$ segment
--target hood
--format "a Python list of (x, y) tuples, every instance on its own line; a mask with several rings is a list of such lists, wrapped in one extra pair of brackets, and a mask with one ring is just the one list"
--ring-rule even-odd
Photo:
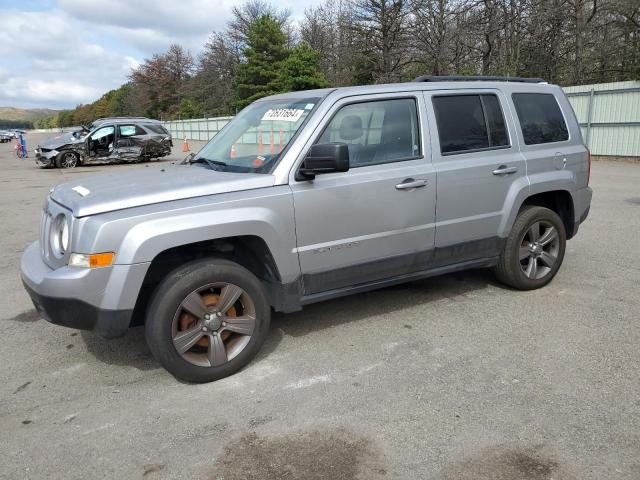
[(64, 133), (58, 136), (49, 138), (47, 139), (41, 144), (38, 146), (50, 149), (56, 149), (65, 145), (76, 143), (82, 143), (84, 139), (84, 136), (75, 137), (72, 131), (68, 133)]
[(248, 173), (234, 173), (220, 172), (201, 167), (185, 165), (162, 167), (150, 167), (89, 177), (58, 185), (52, 190), (51, 197), (60, 204), (72, 210), (74, 216), (81, 217), (129, 208), (190, 198), (273, 186), (275, 182), (272, 175)]

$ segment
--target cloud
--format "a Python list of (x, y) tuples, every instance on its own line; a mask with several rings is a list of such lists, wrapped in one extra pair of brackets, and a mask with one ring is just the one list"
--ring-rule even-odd
[(139, 62), (136, 58), (100, 44), (87, 28), (60, 12), (54, 11), (20, 12), (13, 11), (8, 15), (0, 14), (0, 44), (8, 55), (3, 55), (0, 67), (0, 105), (28, 106), (47, 106), (55, 108), (67, 108), (94, 100), (110, 89), (116, 88), (125, 82), (129, 73)]
[[(0, 44), (3, 53), (0, 57), (0, 105), (28, 107), (72, 108), (78, 104), (92, 102), (108, 91), (126, 82), (131, 69), (153, 54), (164, 52), (171, 43), (180, 44), (197, 56), (210, 34), (224, 29), (231, 16), (232, 6), (244, 4), (244, 0), (112, 0), (108, 2), (92, 0), (32, 0), (13, 3), (9, 8), (0, 1)], [(289, 8), (294, 19), (300, 19), (304, 8), (321, 0), (272, 0), (280, 8)]]

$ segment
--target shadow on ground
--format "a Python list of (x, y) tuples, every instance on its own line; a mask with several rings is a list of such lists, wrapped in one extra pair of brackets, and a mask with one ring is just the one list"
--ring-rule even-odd
[(12, 321), (24, 323), (31, 323), (40, 320), (41, 318), (40, 314), (34, 309), (33, 309), (23, 312), (13, 317), (8, 319), (8, 321)]
[(403, 310), (443, 300), (455, 301), (465, 301), (465, 296), (473, 292), (483, 290), (490, 286), (499, 285), (490, 270), (480, 269), (440, 276), (341, 298), (307, 306), (302, 311), (291, 314), (275, 314), (272, 320), (272, 329), (281, 329), (286, 335), (303, 336), (313, 332), (363, 320), (374, 315), (393, 315), (397, 318), (398, 328), (403, 327)]
[[(361, 321), (373, 315), (394, 315), (397, 319), (399, 327), (412, 328), (402, 321), (404, 309), (439, 301), (445, 299), (452, 301), (464, 301), (465, 295), (496, 284), (493, 275), (487, 270), (473, 270), (428, 279), (355, 295), (307, 306), (302, 311), (290, 314), (273, 314), (270, 332), (256, 360), (264, 359), (276, 349), (286, 334), (297, 337), (339, 325)], [(97, 359), (107, 364), (122, 366), (130, 366), (142, 370), (152, 370), (161, 368), (152, 356), (146, 344), (143, 326), (130, 328), (124, 337), (113, 339), (105, 339), (89, 331), (79, 331), (88, 351)], [(34, 310), (28, 310), (8, 320), (24, 323), (35, 322), (42, 317)]]
[(152, 370), (161, 368), (150, 353), (145, 340), (143, 327), (133, 327), (128, 330), (126, 334), (122, 337), (114, 339), (105, 339), (89, 331), (81, 331), (80, 334), (86, 345), (88, 351), (97, 359), (104, 363), (121, 366), (130, 366), (142, 370)]

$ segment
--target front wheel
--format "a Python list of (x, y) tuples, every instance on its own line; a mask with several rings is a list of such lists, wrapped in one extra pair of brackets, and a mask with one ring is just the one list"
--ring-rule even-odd
[(559, 216), (553, 211), (547, 208), (536, 206), (530, 206), (522, 210), (518, 215), (510, 233), (503, 247), (498, 264), (495, 268), (496, 275), (500, 281), (512, 287), (522, 290), (529, 290), (542, 287), (551, 281), (561, 266), (564, 256), (566, 245), (566, 232), (564, 224)]
[(74, 152), (63, 152), (56, 157), (55, 161), (57, 168), (75, 168), (78, 164), (78, 155)]
[(162, 366), (177, 378), (193, 382), (210, 382), (233, 374), (250, 362), (259, 350), (267, 335), (270, 319), (270, 306), (260, 281), (250, 272), (238, 264), (222, 259), (206, 259), (192, 262), (181, 267), (169, 274), (157, 288), (147, 312), (145, 327), (146, 340), (152, 353)]

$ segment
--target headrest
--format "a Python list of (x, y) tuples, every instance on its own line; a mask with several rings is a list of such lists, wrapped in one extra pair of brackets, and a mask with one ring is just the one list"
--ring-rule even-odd
[(343, 118), (340, 125), (340, 135), (341, 139), (346, 140), (354, 140), (360, 138), (363, 134), (361, 117), (357, 115), (348, 115)]

